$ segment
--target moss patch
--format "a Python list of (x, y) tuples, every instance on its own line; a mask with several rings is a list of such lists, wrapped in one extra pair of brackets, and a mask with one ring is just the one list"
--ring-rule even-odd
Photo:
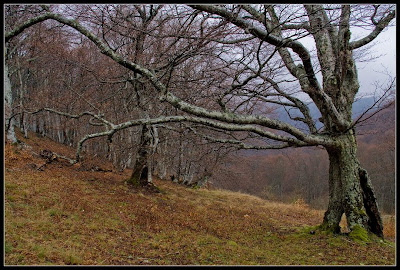
[(322, 225), (316, 226), (316, 230), (317, 230), (325, 234), (336, 234), (340, 233), (340, 226), (329, 226), (328, 224), (324, 223), (320, 224)]
[(371, 241), (368, 233), (367, 230), (362, 227), (358, 225), (355, 225), (349, 234), (350, 239), (359, 243), (367, 243)]

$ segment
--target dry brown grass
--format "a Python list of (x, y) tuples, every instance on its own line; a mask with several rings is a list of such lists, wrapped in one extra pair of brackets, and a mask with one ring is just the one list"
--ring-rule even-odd
[(396, 217), (393, 215), (383, 215), (383, 220), (384, 228), (383, 233), (384, 231), (384, 237), (389, 240), (394, 241), (395, 241), (396, 233)]
[[(41, 264), (120, 265), (160, 264), (175, 265), (200, 264), (235, 265), (289, 265), (293, 264), (312, 265), (322, 265), (394, 264), (395, 258), (394, 245), (390, 242), (373, 242), (366, 245), (355, 243), (342, 236), (333, 237), (321, 234), (310, 235), (306, 226), (315, 226), (322, 221), (323, 212), (312, 209), (300, 201), (293, 204), (286, 204), (267, 201), (250, 195), (222, 190), (190, 189), (170, 182), (155, 179), (155, 183), (163, 192), (156, 194), (150, 194), (129, 188), (124, 182), (130, 173), (102, 172), (91, 171), (90, 166), (71, 166), (66, 162), (58, 161), (48, 164), (43, 171), (39, 171), (31, 164), (40, 164), (44, 161), (33, 153), (45, 148), (60, 154), (73, 156), (74, 149), (32, 135), (25, 143), (32, 146), (23, 148), (5, 144), (5, 263), (9, 265)], [(394, 237), (394, 219), (385, 218), (387, 238)], [(112, 168), (107, 162), (87, 158), (85, 164), (95, 164)]]

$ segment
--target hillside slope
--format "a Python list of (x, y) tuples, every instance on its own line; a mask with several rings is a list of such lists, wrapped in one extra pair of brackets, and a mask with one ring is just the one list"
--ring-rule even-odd
[(220, 190), (191, 189), (166, 181), (155, 179), (155, 183), (163, 192), (151, 194), (129, 188), (124, 182), (130, 172), (117, 173), (112, 171), (112, 166), (103, 160), (88, 158), (81, 164), (71, 165), (60, 158), (46, 165), (38, 153), (45, 149), (63, 155), (72, 157), (75, 150), (32, 134), (29, 139), (20, 138), (26, 145), (22, 147), (5, 144), (5, 265), (62, 265), (69, 264), (92, 265), (300, 265), (377, 265), (391, 265), (395, 264), (394, 223), (393, 217), (386, 219), (386, 241), (375, 240), (367, 244), (354, 241), (343, 235), (334, 237), (320, 233), (310, 234), (310, 227), (321, 223), (323, 212), (311, 209), (301, 204), (282, 204), (270, 202), (250, 195)]
[[(241, 150), (226, 157), (224, 163), (220, 165), (210, 180), (217, 187), (235, 191), (241, 191), (267, 199), (271, 199), (288, 202), (301, 198), (314, 207), (320, 209), (327, 209), (329, 189), (328, 185), (329, 159), (326, 150), (319, 147), (306, 147), (304, 148), (291, 148), (280, 150)], [(395, 131), (395, 104), (381, 111), (356, 127), (358, 147), (358, 157), (361, 164), (369, 173), (381, 211), (388, 214), (394, 214), (396, 205), (395, 196)], [(228, 180), (227, 175), (232, 175)]]

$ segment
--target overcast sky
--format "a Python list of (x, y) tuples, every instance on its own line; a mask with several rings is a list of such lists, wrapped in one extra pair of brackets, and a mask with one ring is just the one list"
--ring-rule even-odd
[[(392, 26), (384, 31), (373, 41), (373, 45), (366, 56), (379, 56), (379, 57), (370, 61), (356, 62), (360, 86), (358, 96), (365, 96), (370, 94), (374, 94), (375, 88), (375, 82), (378, 81), (385, 84), (389, 81), (388, 75), (382, 73), (389, 73), (394, 78), (396, 75), (396, 27)], [(371, 30), (362, 32), (357, 29), (352, 29), (351, 41), (359, 39), (369, 34)], [(311, 51), (315, 48), (315, 43), (311, 36), (298, 40)], [(317, 77), (322, 86), (322, 74), (318, 72)]]
[(388, 76), (381, 73), (386, 70), (392, 77), (396, 77), (396, 27), (394, 26), (388, 29), (384, 32), (379, 35), (377, 39), (377, 43), (372, 49), (371, 47), (370, 53), (374, 55), (383, 55), (377, 59), (370, 62), (357, 63), (359, 80), (360, 84), (360, 93), (370, 93), (375, 90), (374, 81), (379, 80), (382, 82), (388, 80)]

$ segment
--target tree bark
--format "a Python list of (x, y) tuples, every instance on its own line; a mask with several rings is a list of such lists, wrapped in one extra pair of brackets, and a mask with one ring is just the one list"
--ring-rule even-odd
[[(8, 66), (6, 62), (4, 68), (4, 95), (5, 113), (6, 119), (12, 117), (13, 111), (13, 102), (12, 93), (11, 82), (9, 76)], [(17, 143), (17, 140), (14, 129), (15, 123), (14, 117), (9, 121), (9, 125), (6, 130), (7, 132), (7, 139), (11, 141), (11, 143)], [(6, 126), (7, 125), (7, 121), (5, 121)]]
[(339, 225), (343, 212), (346, 216), (349, 229), (352, 231), (358, 226), (367, 231), (375, 234), (380, 237), (383, 237), (383, 231), (382, 220), (378, 208), (376, 200), (371, 183), (365, 170), (361, 168), (356, 155), (357, 150), (357, 146), (353, 132), (349, 132), (349, 134), (343, 135), (336, 138), (337, 146), (327, 148), (330, 163), (329, 174), (329, 202), (327, 212), (326, 210), (321, 228), (336, 233), (340, 233), (340, 227)]
[(150, 129), (147, 125), (142, 125), (142, 133), (140, 141), (140, 145), (137, 154), (133, 171), (131, 177), (126, 182), (135, 186), (145, 186), (149, 183), (148, 178), (148, 173), (151, 173), (148, 168), (148, 159), (150, 158), (151, 144), (152, 138), (151, 134)]
[(366, 170), (360, 167), (359, 170), (360, 183), (361, 185), (363, 198), (364, 202), (364, 206), (369, 217), (368, 225), (372, 233), (376, 234), (378, 236), (383, 238), (383, 223), (380, 214), (375, 194), (373, 190), (372, 185)]

